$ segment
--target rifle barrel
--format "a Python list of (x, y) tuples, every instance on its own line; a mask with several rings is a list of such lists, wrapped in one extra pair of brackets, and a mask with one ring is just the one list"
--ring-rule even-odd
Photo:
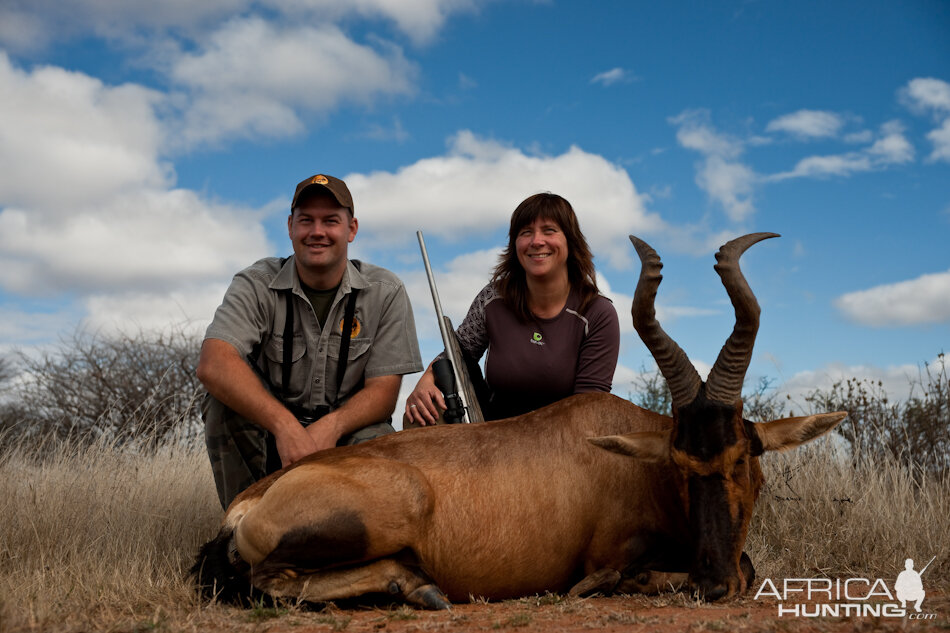
[[(467, 411), (468, 404), (465, 400), (464, 394), (457, 386), (463, 384), (459, 374), (459, 359), (455, 358), (453, 347), (450, 343), (449, 336), (454, 336), (454, 332), (449, 332), (444, 321), (442, 307), (423, 236), (422, 231), (418, 229), (417, 236), (421, 251), (428, 281), (433, 299), (436, 314), (445, 349), (446, 357), (450, 361), (455, 377), (456, 391), (464, 411)], [(468, 421), (467, 414), (464, 421)]]

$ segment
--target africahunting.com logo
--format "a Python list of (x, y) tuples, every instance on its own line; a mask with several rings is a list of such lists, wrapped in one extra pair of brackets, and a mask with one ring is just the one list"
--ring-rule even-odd
[(893, 591), (883, 579), (853, 578), (842, 579), (816, 578), (787, 578), (777, 583), (768, 577), (763, 581), (755, 596), (755, 600), (772, 597), (778, 600), (777, 617), (882, 617), (905, 618), (911, 620), (934, 620), (937, 614), (922, 612), (922, 605), (926, 595), (921, 578), (923, 574), (936, 557), (934, 557), (919, 572), (914, 569), (914, 560), (908, 558), (893, 584)]

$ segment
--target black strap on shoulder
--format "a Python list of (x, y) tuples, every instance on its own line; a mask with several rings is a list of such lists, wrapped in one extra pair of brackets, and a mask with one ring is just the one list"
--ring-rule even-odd
[[(294, 324), (294, 304), (292, 287), (284, 291), (286, 312), (283, 332), (282, 381), (282, 397), (288, 397), (293, 360)], [(336, 401), (338, 402), (348, 359), (356, 302), (359, 289), (353, 288), (349, 294), (344, 313), (344, 319), (342, 324), (341, 339), (336, 376)], [(281, 266), (286, 262), (287, 258), (281, 259)], [(359, 269), (359, 262), (353, 261), (354, 265)]]
[[(346, 304), (342, 326), (340, 348), (336, 376), (336, 382), (337, 402), (342, 384), (348, 360), (349, 349), (353, 326), (358, 289), (352, 289)], [(285, 397), (289, 392), (289, 388), (293, 359), (293, 334), (294, 326), (293, 293), (289, 288), (285, 293), (286, 313), (283, 334), (282, 383), (282, 391)]]
[(353, 288), (349, 296), (344, 315), (344, 319), (342, 324), (341, 339), (337, 371), (336, 376), (336, 401), (339, 401), (340, 392), (347, 364), (351, 335), (352, 337), (353, 322), (355, 311), (355, 306), (358, 293), (358, 289)]
[(283, 333), (282, 381), (282, 392), (285, 397), (289, 392), (289, 388), (293, 358), (294, 311), (293, 298), (293, 294), (292, 289), (284, 290), (286, 311)]

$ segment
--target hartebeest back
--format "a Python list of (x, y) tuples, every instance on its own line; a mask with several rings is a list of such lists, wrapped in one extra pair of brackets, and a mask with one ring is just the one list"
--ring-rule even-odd
[(743, 419), (740, 392), (758, 326), (759, 307), (738, 266), (738, 257), (752, 244), (773, 234), (755, 234), (729, 242), (717, 253), (717, 269), (736, 310), (736, 326), (705, 382), (655, 319), (654, 300), (661, 277), (659, 256), (642, 241), (631, 237), (643, 264), (633, 304), (633, 322), (671, 388), (674, 417), (661, 416), (608, 394), (580, 394), (534, 412), (499, 422), (414, 429), (355, 446), (320, 452), (251, 486), (229, 506), (220, 534), (203, 548), (193, 570), (204, 589), (230, 599), (255, 588), (268, 594), (320, 601), (384, 592), (427, 607), (440, 608), (473, 595), (499, 599), (546, 591), (583, 593), (654, 589), (671, 577), (657, 572), (679, 572), (691, 588), (712, 600), (744, 591), (754, 571), (742, 550), (762, 477), (757, 458), (763, 451), (790, 448), (831, 430), (846, 414), (822, 414), (758, 424)]

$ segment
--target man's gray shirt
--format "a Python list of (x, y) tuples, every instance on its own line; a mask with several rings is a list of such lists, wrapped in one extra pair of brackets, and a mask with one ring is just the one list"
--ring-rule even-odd
[[(271, 388), (281, 386), (286, 312), (285, 292), (290, 288), (293, 298), (293, 359), (288, 392), (281, 398), (285, 403), (311, 409), (321, 405), (339, 406), (362, 387), (364, 379), (387, 375), (399, 375), (421, 371), (422, 365), (411, 306), (403, 284), (394, 274), (383, 268), (354, 260), (349, 260), (324, 328), (321, 328), (309, 301), (301, 288), (293, 256), (283, 262), (278, 258), (264, 258), (235, 276), (204, 337), (222, 340), (234, 346), (240, 354), (252, 361)], [(345, 306), (352, 289), (358, 289), (347, 365), (339, 398), (336, 392), (336, 376)]]

